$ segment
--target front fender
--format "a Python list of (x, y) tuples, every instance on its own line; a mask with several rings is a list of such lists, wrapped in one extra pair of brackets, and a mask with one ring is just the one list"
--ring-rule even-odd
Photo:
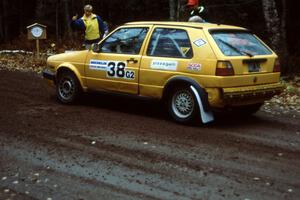
[(63, 63), (59, 65), (56, 70), (57, 74), (56, 72), (56, 77), (57, 79), (58, 72), (63, 69), (67, 69), (73, 72), (76, 76), (78, 80), (79, 81), (82, 88), (85, 88), (85, 86), (83, 82), (81, 73), (79, 71), (75, 66), (70, 63)]

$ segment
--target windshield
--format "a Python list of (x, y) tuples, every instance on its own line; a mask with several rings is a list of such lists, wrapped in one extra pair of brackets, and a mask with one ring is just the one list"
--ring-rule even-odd
[(252, 57), (252, 56), (259, 55), (268, 55), (273, 53), (264, 45), (252, 34), (248, 32), (234, 31), (214, 31), (210, 33), (213, 37), (218, 46), (224, 55), (229, 56), (239, 56), (244, 55)]

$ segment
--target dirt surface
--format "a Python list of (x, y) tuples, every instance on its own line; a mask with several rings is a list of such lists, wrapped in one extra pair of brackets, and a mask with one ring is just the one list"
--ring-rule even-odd
[(183, 199), (216, 200), (220, 199), (237, 200), (300, 200), (300, 113), (273, 114), (262, 111), (251, 117), (243, 118), (232, 116), (219, 116), (215, 122), (206, 126), (182, 126), (171, 121), (159, 103), (101, 94), (86, 95), (80, 104), (71, 106), (62, 105), (56, 101), (54, 89), (48, 86), (39, 75), (32, 73), (0, 71), (0, 199), (25, 199), (64, 200), (71, 199), (80, 200), (97, 199), (114, 200), (157, 199), (168, 200)]

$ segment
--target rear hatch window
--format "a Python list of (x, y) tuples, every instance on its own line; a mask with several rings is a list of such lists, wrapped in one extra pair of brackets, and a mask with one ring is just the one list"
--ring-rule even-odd
[(228, 30), (219, 30), (215, 31), (215, 30), (210, 32), (215, 41), (219, 48), (225, 56), (249, 56), (251, 57), (257, 55), (268, 55), (272, 54), (271, 50), (270, 50), (251, 33), (246, 31)]

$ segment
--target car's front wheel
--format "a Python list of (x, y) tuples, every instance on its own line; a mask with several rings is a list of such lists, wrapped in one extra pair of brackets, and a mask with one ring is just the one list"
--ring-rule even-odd
[(80, 84), (76, 76), (71, 72), (64, 72), (60, 74), (59, 74), (57, 79), (56, 90), (58, 100), (63, 103), (68, 104), (74, 103), (78, 98), (80, 94), (81, 90)]
[(190, 88), (186, 87), (175, 89), (174, 89), (169, 97), (168, 103), (168, 107), (169, 113), (173, 119), (177, 122), (182, 123), (187, 123), (192, 122), (195, 118), (197, 114), (198, 107), (195, 96)]

